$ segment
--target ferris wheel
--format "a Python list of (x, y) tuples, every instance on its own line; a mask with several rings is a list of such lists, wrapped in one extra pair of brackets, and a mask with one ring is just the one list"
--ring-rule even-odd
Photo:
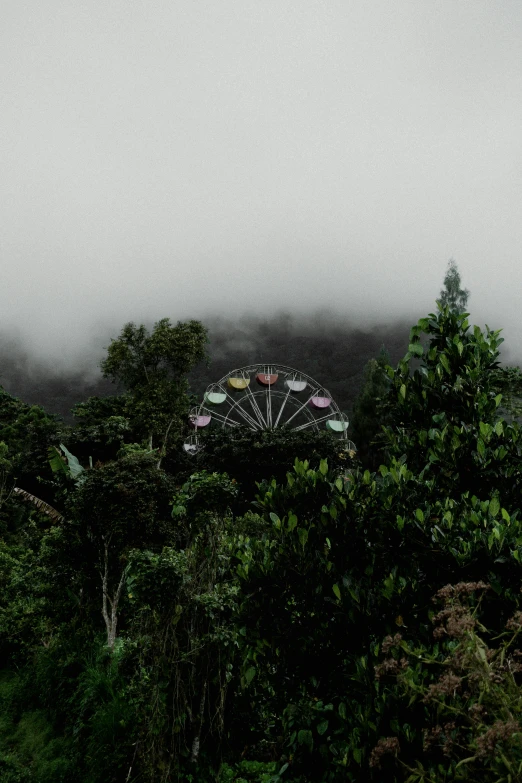
[(195, 454), (201, 447), (199, 435), (201, 430), (214, 426), (231, 429), (243, 426), (259, 431), (278, 428), (287, 428), (295, 432), (325, 428), (341, 441), (345, 449), (355, 453), (355, 446), (348, 438), (348, 417), (341, 411), (328, 390), (305, 373), (283, 365), (255, 364), (232, 370), (218, 381), (208, 386), (199, 405), (191, 409), (189, 416), (189, 422), (194, 431), (185, 441), (184, 448), (188, 454)]

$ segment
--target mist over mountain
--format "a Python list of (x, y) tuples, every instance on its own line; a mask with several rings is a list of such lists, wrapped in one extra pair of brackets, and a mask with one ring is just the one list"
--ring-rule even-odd
[[(233, 369), (249, 364), (274, 362), (290, 366), (311, 376), (330, 390), (342, 410), (348, 411), (361, 386), (365, 363), (385, 347), (393, 364), (406, 352), (408, 331), (414, 319), (363, 327), (352, 320), (324, 311), (318, 314), (297, 316), (281, 312), (272, 316), (251, 315), (238, 320), (219, 318), (203, 319), (209, 330), (209, 366), (199, 365), (189, 377), (190, 388), (200, 398), (207, 385), (218, 380)], [(33, 352), (21, 335), (2, 335), (0, 346), (0, 384), (10, 393), (28, 403), (42, 405), (47, 412), (57, 414), (69, 421), (72, 406), (90, 396), (105, 396), (118, 392), (113, 384), (102, 377), (98, 365), (105, 352), (100, 347), (97, 359), (89, 350), (86, 359), (80, 355), (69, 366), (55, 365)], [(108, 344), (114, 334), (108, 334), (104, 342)]]
[(41, 405), (47, 413), (56, 414), (67, 420), (71, 420), (71, 407), (90, 396), (105, 396), (115, 393), (113, 385), (102, 377), (95, 363), (91, 365), (82, 364), (80, 356), (78, 363), (58, 367), (36, 355), (19, 336), (6, 339), (0, 335), (0, 385), (11, 394), (29, 404)]
[(328, 388), (342, 410), (349, 411), (362, 384), (365, 362), (377, 355), (383, 346), (387, 351), (393, 364), (406, 352), (410, 322), (404, 319), (387, 325), (361, 326), (355, 322), (327, 312), (313, 316), (293, 316), (285, 312), (266, 318), (253, 316), (244, 319), (239, 323), (221, 319), (209, 323), (211, 364), (208, 369), (200, 367), (190, 377), (192, 389), (200, 395), (206, 385), (221, 378), (234, 369), (248, 364), (273, 362), (289, 366), (308, 374)]
[[(363, 382), (365, 364), (384, 348), (392, 365), (396, 365), (407, 349), (409, 329), (421, 317), (436, 308), (434, 303), (424, 312), (411, 313), (400, 318), (378, 319), (348, 317), (327, 309), (301, 314), (282, 310), (264, 315), (253, 313), (239, 317), (208, 316), (201, 319), (209, 331), (208, 353), (211, 362), (196, 367), (189, 376), (190, 389), (199, 401), (208, 385), (218, 381), (232, 370), (249, 364), (278, 363), (292, 367), (311, 376), (329, 390), (342, 410), (349, 413)], [(79, 344), (76, 355), (71, 353), (60, 361), (55, 360), (44, 350), (37, 350), (24, 335), (13, 330), (0, 333), (0, 384), (10, 393), (27, 403), (42, 405), (48, 413), (56, 414), (68, 421), (72, 421), (71, 407), (91, 396), (106, 396), (119, 393), (113, 383), (103, 378), (99, 366), (110, 340), (117, 337), (123, 324), (105, 331), (98, 326), (91, 339)], [(506, 339), (501, 352), (502, 364), (520, 364), (520, 351), (513, 331), (509, 329), (502, 333)], [(492, 329), (502, 328), (501, 316), (489, 324)], [(151, 329), (156, 319), (145, 317), (142, 321)], [(471, 314), (470, 324), (478, 322)]]

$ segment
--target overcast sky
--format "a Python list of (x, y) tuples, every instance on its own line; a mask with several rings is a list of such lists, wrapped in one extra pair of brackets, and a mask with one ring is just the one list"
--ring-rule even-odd
[(515, 353), (521, 341), (520, 292), (522, 285), (522, 7), (520, 0), (320, 0), (5, 0), (0, 11), (0, 250), (1, 254), (0, 325), (29, 336), (35, 350), (60, 358), (74, 355), (94, 334), (111, 330), (115, 337), (124, 321), (269, 311), (281, 308), (299, 311), (330, 307), (359, 321), (412, 314), (416, 319), (432, 309), (450, 257), (454, 257), (471, 294), (470, 307), (475, 321), (505, 328), (508, 345)]

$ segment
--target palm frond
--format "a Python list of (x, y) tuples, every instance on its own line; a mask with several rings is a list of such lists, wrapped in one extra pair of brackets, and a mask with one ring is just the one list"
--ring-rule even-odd
[(15, 486), (13, 491), (23, 499), (29, 502), (37, 508), (40, 512), (45, 514), (50, 517), (53, 521), (60, 522), (64, 521), (65, 517), (61, 514), (52, 506), (41, 499), (22, 489)]

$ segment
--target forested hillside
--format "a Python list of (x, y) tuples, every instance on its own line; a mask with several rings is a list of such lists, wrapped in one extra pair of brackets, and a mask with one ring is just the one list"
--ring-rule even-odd
[(0, 401), (0, 779), (4, 783), (165, 783), (179, 781), (274, 783), (400, 781), (423, 783), (522, 781), (522, 596), (521, 430), (518, 423), (520, 370), (499, 367), (500, 332), (471, 326), (459, 303), (451, 300), (413, 327), (399, 363), (381, 350), (383, 334), (369, 336), (364, 350), (374, 357), (364, 372), (353, 370), (352, 352), (361, 335), (342, 345), (343, 333), (305, 334), (300, 345), (282, 323), (264, 326), (253, 345), (261, 359), (301, 366), (306, 346), (316, 365), (301, 368), (323, 378), (334, 395), (361, 372), (352, 428), (358, 454), (328, 430), (209, 428), (196, 454), (184, 451), (192, 389), (206, 385), (202, 368), (209, 346), (216, 352), (212, 377), (251, 360), (252, 335), (248, 331), (238, 348), (230, 336), (208, 343), (208, 331), (198, 320), (174, 324), (164, 318), (151, 329), (128, 323), (110, 344), (100, 369), (119, 394), (86, 398), (76, 406), (71, 426), (1, 390)]
[[(218, 380), (232, 369), (257, 362), (277, 362), (294, 367), (319, 379), (328, 387), (343, 410), (350, 411), (363, 382), (364, 368), (369, 359), (377, 355), (384, 344), (394, 364), (406, 350), (409, 325), (407, 321), (385, 325), (362, 326), (328, 314), (316, 314), (306, 318), (276, 315), (268, 319), (252, 317), (238, 320), (210, 319), (204, 322), (209, 334), (208, 352), (209, 363), (201, 362), (189, 375), (190, 388), (199, 398), (210, 383)], [(91, 396), (105, 396), (114, 394), (116, 390), (109, 380), (103, 379), (97, 366), (83, 363), (81, 355), (77, 356), (77, 367), (58, 371), (42, 357), (35, 356), (28, 346), (17, 340), (4, 340), (0, 348), (0, 382), (7, 391), (26, 402), (43, 406), (47, 412), (57, 414), (71, 423), (71, 407)]]

